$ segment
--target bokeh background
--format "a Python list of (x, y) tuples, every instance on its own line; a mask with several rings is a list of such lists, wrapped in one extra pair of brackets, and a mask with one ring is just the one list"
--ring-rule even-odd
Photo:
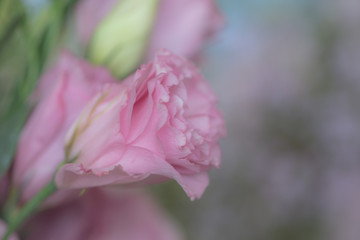
[(221, 143), (223, 151), (223, 160), (221, 168), (211, 172), (211, 183), (201, 200), (189, 202), (176, 184), (170, 183), (154, 187), (159, 197), (182, 226), (189, 238), (193, 240), (243, 239), (248, 240), (360, 240), (360, 0), (219, 0), (219, 5), (227, 20), (227, 24), (219, 36), (208, 45), (203, 64), (204, 73), (219, 96), (219, 104), (224, 113), (227, 124), (228, 136)]
[[(221, 141), (223, 152), (222, 168), (212, 170), (210, 185), (201, 199), (191, 203), (177, 183), (169, 182), (149, 188), (177, 222), (188, 240), (360, 240), (360, 34), (360, 0), (219, 0), (218, 4), (226, 19), (226, 25), (219, 35), (207, 45), (201, 65), (219, 99), (219, 106), (222, 110), (227, 123), (227, 138)], [(16, 79), (23, 68), (22, 39), (20, 34), (7, 47), (0, 45), (0, 79)], [(11, 82), (0, 80), (0, 115), (7, 103)], [(28, 0), (34, 12), (46, 0)]]

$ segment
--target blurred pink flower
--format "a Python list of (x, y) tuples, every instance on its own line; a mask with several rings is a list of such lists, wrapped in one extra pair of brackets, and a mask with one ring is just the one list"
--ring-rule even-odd
[(65, 158), (64, 145), (64, 141), (66, 132), (83, 108), (98, 91), (103, 88), (104, 83), (109, 83), (113, 81), (107, 70), (91, 66), (85, 62), (77, 59), (69, 53), (62, 53), (60, 59), (55, 66), (42, 77), (35, 96), (39, 101), (24, 129), (20, 138), (14, 164), (13, 178), (15, 183), (23, 192), (23, 198), (28, 199), (44, 186), (51, 180), (58, 165)]
[(113, 7), (120, 0), (104, 0), (100, 1), (96, 0), (81, 0), (76, 8), (76, 28), (81, 44), (86, 45), (88, 44), (97, 26), (106, 15), (110, 12)]
[(50, 239), (55, 240), (99, 240), (181, 240), (182, 238), (178, 230), (169, 217), (168, 218), (149, 196), (138, 192), (126, 192), (106, 191), (98, 189), (89, 189), (82, 197), (70, 203), (43, 212), (31, 219), (25, 227), (24, 232), (25, 240), (46, 240)]
[[(6, 232), (7, 230), (7, 226), (4, 222), (0, 220), (0, 238), (2, 238)], [(16, 234), (14, 233), (7, 239), (10, 240), (18, 240), (18, 238)]]
[[(158, 15), (154, 25), (153, 32), (151, 36), (146, 58), (148, 60), (152, 60), (157, 50), (166, 48), (174, 52), (179, 55), (189, 58), (195, 57), (206, 41), (220, 29), (223, 24), (223, 19), (213, 0), (160, 0)], [(110, 12), (114, 5), (122, 0), (105, 0), (101, 1), (95, 0), (82, 0), (77, 7), (76, 16), (76, 24), (79, 35), (80, 42), (84, 45), (88, 44), (94, 31), (103, 18)], [(114, 37), (121, 37), (121, 33), (114, 33)]]
[(150, 41), (147, 60), (152, 59), (158, 50), (164, 48), (168, 49), (181, 56), (189, 58), (194, 58), (202, 48), (204, 43), (211, 37), (220, 30), (224, 22), (223, 18), (218, 9), (214, 0), (161, 0), (158, 15)]
[(71, 158), (77, 157), (75, 162), (64, 165), (59, 171), (56, 177), (56, 184), (62, 188), (81, 188), (111, 184), (118, 184), (131, 183), (142, 181), (146, 183), (160, 181), (167, 178), (175, 179), (192, 199), (200, 197), (208, 184), (208, 176), (207, 172), (211, 167), (220, 165), (220, 149), (218, 145), (219, 138), (225, 134), (224, 122), (216, 107), (216, 98), (209, 86), (197, 69), (190, 63), (165, 50), (157, 54), (154, 62), (144, 66), (122, 83), (113, 85), (96, 96), (84, 110), (69, 132), (67, 138), (67, 145)]

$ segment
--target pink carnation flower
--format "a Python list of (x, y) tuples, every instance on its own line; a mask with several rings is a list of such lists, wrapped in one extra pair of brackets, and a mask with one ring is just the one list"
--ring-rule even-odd
[(211, 167), (220, 165), (220, 151), (217, 140), (225, 134), (223, 118), (216, 107), (216, 97), (203, 77), (193, 65), (167, 51), (163, 50), (157, 54), (155, 61), (144, 66), (133, 75), (120, 84), (114, 84), (101, 92), (91, 100), (67, 134), (66, 147), (69, 152), (69, 157), (76, 160), (63, 166), (59, 171), (56, 177), (56, 184), (62, 188), (82, 188), (112, 184), (137, 183), (151, 183), (170, 178), (175, 179), (192, 199), (200, 197), (208, 184), (208, 176), (207, 172)]

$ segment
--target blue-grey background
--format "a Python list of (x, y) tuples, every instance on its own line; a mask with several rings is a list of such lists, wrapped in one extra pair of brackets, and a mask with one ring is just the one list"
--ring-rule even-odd
[(203, 66), (204, 72), (219, 97), (219, 105), (224, 113), (228, 129), (228, 137), (221, 142), (223, 153), (222, 167), (212, 171), (210, 185), (202, 199), (190, 203), (176, 184), (170, 183), (155, 187), (164, 203), (184, 229), (189, 239), (196, 240), (240, 239), (249, 240), (360, 240), (360, 0), (219, 0), (219, 5), (228, 22), (221, 34), (208, 45)]

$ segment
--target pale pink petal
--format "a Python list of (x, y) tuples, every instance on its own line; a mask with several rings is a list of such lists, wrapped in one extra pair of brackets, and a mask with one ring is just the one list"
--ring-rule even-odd
[[(3, 222), (0, 219), (0, 238), (2, 238), (5, 234), (7, 230), (7, 225)], [(19, 239), (16, 233), (14, 233), (7, 239), (10, 240), (17, 240)]]
[(144, 193), (132, 191), (117, 191), (109, 189), (105, 190), (95, 189), (88, 189), (82, 197), (71, 202), (58, 207), (44, 211), (31, 219), (24, 227), (24, 232), (25, 240), (86, 240), (179, 240), (183, 239), (177, 227), (172, 221), (154, 201), (154, 200)]
[(81, 0), (76, 9), (76, 25), (80, 40), (80, 42), (84, 45), (88, 43), (92, 35), (96, 28), (101, 22), (103, 19), (111, 10), (117, 2), (122, 1), (120, 0)]
[(223, 23), (222, 17), (216, 7), (213, 0), (162, 0), (158, 11), (158, 15), (150, 42), (148, 53), (148, 60), (152, 59), (159, 49), (166, 48), (181, 56), (193, 58), (198, 53), (205, 41), (216, 32), (219, 30)]

